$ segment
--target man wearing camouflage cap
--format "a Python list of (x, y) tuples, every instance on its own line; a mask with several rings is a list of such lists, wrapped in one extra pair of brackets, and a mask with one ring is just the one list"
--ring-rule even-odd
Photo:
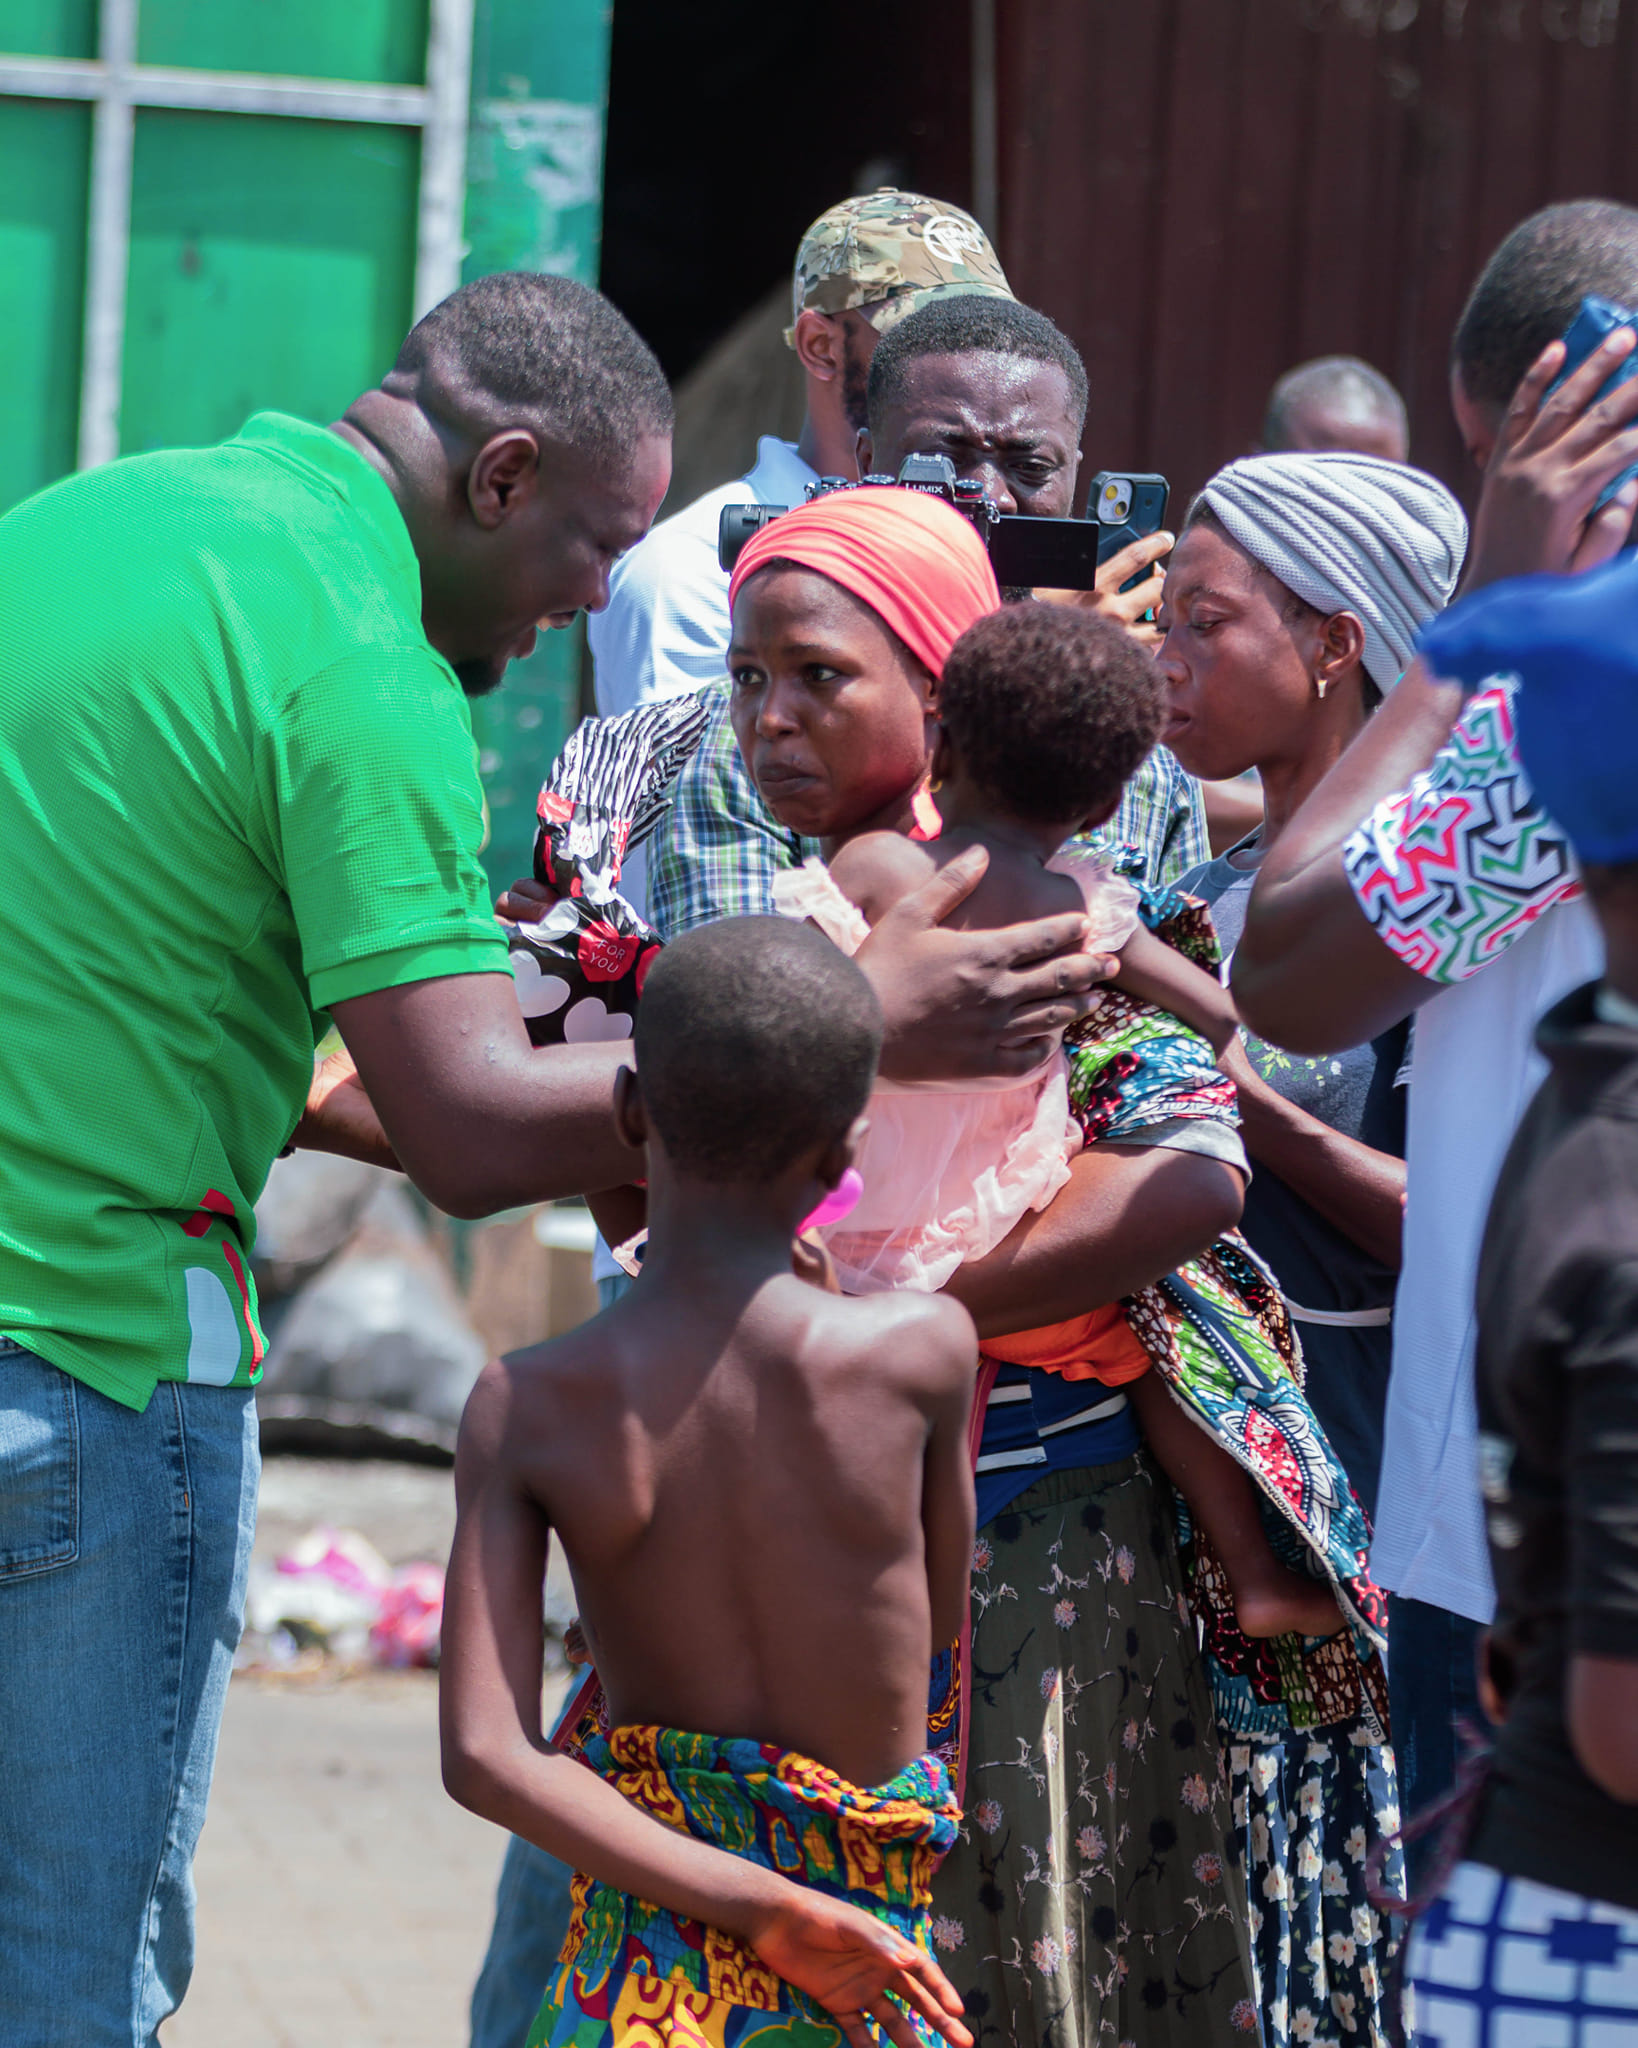
[[(614, 567), (607, 609), (588, 617), (598, 711), (607, 716), (723, 680), (730, 632), (728, 581), (716, 558), (719, 513), (729, 503), (799, 504), (820, 474), (857, 477), (856, 439), (866, 424), (865, 397), (871, 355), (880, 336), (899, 320), (944, 293), (1013, 297), (995, 253), (977, 222), (960, 209), (917, 194), (886, 188), (828, 208), (801, 238), (793, 284), (793, 322), (785, 337), (803, 366), (807, 414), (797, 443), (761, 436), (756, 465), (748, 474), (717, 487), (659, 525)], [(740, 912), (770, 910), (773, 874), (817, 850), (780, 828), (762, 804), (724, 720), (708, 729), (677, 802), (688, 818), (689, 924)], [(533, 1845), (514, 1838), (503, 1869), (494, 1930), (472, 2003), (472, 2048), (519, 2048), (538, 2005), (569, 1917), (568, 1871)], [(644, 908), (647, 847), (625, 861), (621, 891)], [(606, 1302), (621, 1284), (605, 1246), (599, 1244), (593, 1268)], [(521, 898), (511, 908), (536, 915)]]
[[(857, 477), (856, 441), (866, 423), (865, 396), (870, 360), (880, 336), (909, 313), (946, 294), (1013, 297), (995, 252), (975, 220), (957, 207), (914, 193), (885, 188), (832, 206), (809, 227), (798, 248), (793, 281), (793, 323), (785, 334), (804, 371), (807, 403), (803, 429), (795, 444), (761, 436), (756, 465), (748, 474), (716, 488), (661, 524), (614, 570), (609, 607), (589, 622), (598, 710), (605, 716), (723, 679), (729, 635), (728, 580), (716, 560), (720, 509), (730, 503), (798, 504), (819, 475)], [(676, 814), (691, 882), (686, 914), (667, 936), (722, 915), (768, 910), (773, 874), (811, 851), (775, 823), (759, 798), (723, 720), (708, 732), (678, 791)], [(641, 897), (659, 841), (627, 863), (625, 884)]]
[[(887, 186), (871, 194), (846, 200), (827, 210), (807, 229), (796, 258), (793, 319), (805, 309), (834, 314), (865, 308), (879, 333), (938, 292), (1012, 295), (993, 249), (976, 221), (960, 209)], [(786, 342), (795, 347), (795, 328), (786, 331)]]

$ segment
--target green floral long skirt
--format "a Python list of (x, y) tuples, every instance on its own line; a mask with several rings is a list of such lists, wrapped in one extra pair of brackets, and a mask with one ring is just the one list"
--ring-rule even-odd
[(974, 1558), (970, 1713), (963, 1835), (935, 1878), (932, 1933), (940, 1963), (964, 1997), (978, 2048), (1245, 2048), (1259, 2037), (1243, 1875), (1208, 1686), (1183, 1592), (1170, 1493), (1141, 1455), (1109, 1466), (1050, 1474), (980, 1530)]

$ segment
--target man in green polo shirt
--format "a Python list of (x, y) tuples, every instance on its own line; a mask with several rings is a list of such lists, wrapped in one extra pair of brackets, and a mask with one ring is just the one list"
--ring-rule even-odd
[(273, 1158), (293, 1136), (329, 1013), (340, 1020), (408, 1167), (444, 1206), (469, 1213), (630, 1176), (606, 1113), (613, 1064), (602, 1050), (540, 1059), (527, 1045), (478, 856), (484, 821), (467, 703), (549, 624), (605, 602), (610, 565), (647, 530), (668, 483), (671, 397), (655, 358), (608, 301), (563, 279), (499, 276), (468, 286), (419, 325), (390, 377), (331, 431), (263, 413), (225, 447), (139, 456), (61, 483), (0, 520), (0, 1696), (0, 2039), (10, 2048), (148, 2042), (185, 1987), (192, 1961), (192, 1862), (242, 1605), (258, 1466), (251, 1390), (264, 1351), (250, 1266), (254, 1206)]
[[(564, 279), (509, 274), (468, 285), (416, 326), (390, 375), (328, 430), (264, 414), (222, 448), (139, 456), (57, 485), (0, 520), (0, 1808), (0, 2041), (7, 2048), (147, 2048), (186, 1988), (194, 1951), (191, 1871), (243, 1603), (258, 1467), (252, 1390), (263, 1352), (250, 1266), (256, 1196), (287, 1140), (395, 1158), (435, 1202), (458, 1215), (622, 1184), (641, 1173), (610, 1113), (618, 1047), (530, 1047), (477, 860), (482, 807), (465, 696), (493, 686), (538, 631), (606, 603), (611, 564), (648, 529), (669, 478), (670, 395), (652, 354), (609, 303)], [(909, 1079), (1025, 1065), (1076, 1016), (1107, 965), (1079, 952), (1085, 921), (1063, 917), (1002, 933), (937, 929), (982, 870), (967, 861), (891, 912), (861, 956), (884, 1004), (887, 1069)], [(363, 1085), (313, 1086), (313, 1048), (333, 1017)]]

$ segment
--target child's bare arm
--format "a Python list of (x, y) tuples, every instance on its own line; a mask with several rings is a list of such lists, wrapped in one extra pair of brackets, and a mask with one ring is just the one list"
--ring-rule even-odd
[(589, 1193), (586, 1198), (587, 1206), (604, 1241), (611, 1248), (618, 1247), (637, 1234), (647, 1222), (647, 1190), (634, 1184)]
[(840, 847), (828, 863), (832, 879), (872, 926), (896, 903), (930, 880), (937, 866), (919, 844), (894, 831), (877, 831), (863, 834)]
[(1239, 1021), (1230, 995), (1215, 977), (1177, 952), (1140, 924), (1118, 955), (1120, 967), (1113, 984), (1163, 1009), (1206, 1038), (1219, 1056), (1235, 1038)]
[(673, 1831), (639, 1810), (596, 1773), (548, 1745), (541, 1728), (542, 1587), (550, 1533), (547, 1517), (507, 1447), (528, 1440), (534, 1422), (520, 1410), (518, 1370), (495, 1362), (480, 1376), (463, 1417), (456, 1459), (457, 1526), (446, 1586), (440, 1681), (441, 1743), (445, 1786), (458, 1801), (605, 1883), (742, 1938), (777, 1973), (830, 2009), (853, 2048), (872, 2048), (862, 2014), (871, 2015), (899, 2048), (920, 2048), (918, 2037), (888, 1991), (904, 1999), (958, 2048), (971, 2048), (957, 1994), (930, 1959), (890, 1928), (849, 1904), (804, 1888), (759, 1865)]
[(958, 1638), (968, 1611), (976, 1510), (969, 1433), (977, 1364), (977, 1339), (970, 1317), (949, 1297), (934, 1296), (928, 1305), (938, 1313), (928, 1335), (934, 1347), (938, 1385), (933, 1404), (933, 1425), (924, 1454), (922, 1516), (934, 1649), (936, 1654)]

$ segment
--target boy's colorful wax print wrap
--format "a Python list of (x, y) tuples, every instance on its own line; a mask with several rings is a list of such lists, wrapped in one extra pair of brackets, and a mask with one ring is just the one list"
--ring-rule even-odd
[[(860, 1790), (809, 1759), (768, 1744), (639, 1726), (601, 1731), (583, 1724), (575, 1730), (574, 1751), (631, 1802), (661, 1823), (862, 1908), (931, 1954), (929, 1912), (932, 1872), (955, 1839), (960, 1818), (946, 1773), (936, 1758), (920, 1758), (883, 1787)], [(765, 2034), (790, 2048), (841, 2048), (841, 2029), (819, 2004), (775, 1975), (736, 1937), (656, 1907), (577, 1872), (572, 1887), (573, 1911), (559, 1966), (528, 2040), (528, 2048), (624, 2048), (673, 2041), (695, 2048), (735, 2048)], [(933, 2033), (913, 2014), (912, 2023), (932, 2048)]]
[(533, 1044), (627, 1039), (645, 975), (660, 944), (656, 933), (617, 891), (624, 858), (653, 832), (667, 811), (675, 779), (696, 748), (706, 724), (707, 708), (699, 694), (687, 694), (610, 718), (583, 720), (559, 754), (538, 799), (534, 878), (558, 891), (558, 899), (536, 923), (508, 926), (511, 963), (518, 997)]

